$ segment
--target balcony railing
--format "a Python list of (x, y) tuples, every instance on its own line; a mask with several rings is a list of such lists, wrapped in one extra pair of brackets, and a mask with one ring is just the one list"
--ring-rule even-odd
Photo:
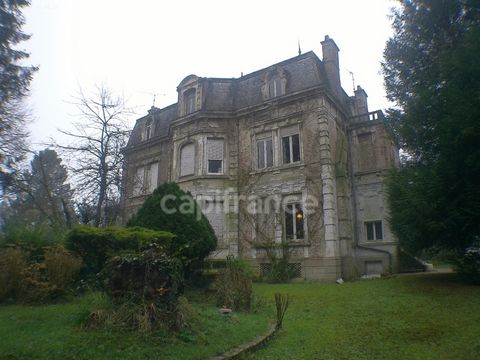
[(369, 121), (384, 120), (385, 116), (381, 110), (378, 110), (370, 112), (364, 114), (356, 115), (351, 117), (350, 120), (351, 123), (359, 123)]

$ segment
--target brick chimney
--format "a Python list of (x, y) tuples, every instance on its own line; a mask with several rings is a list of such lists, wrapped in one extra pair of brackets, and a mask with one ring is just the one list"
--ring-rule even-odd
[(321, 42), (322, 48), (323, 61), (329, 83), (333, 92), (338, 96), (341, 94), (341, 88), (339, 68), (339, 59), (338, 55), (339, 49), (334, 41), (327, 35), (325, 35), (325, 39)]

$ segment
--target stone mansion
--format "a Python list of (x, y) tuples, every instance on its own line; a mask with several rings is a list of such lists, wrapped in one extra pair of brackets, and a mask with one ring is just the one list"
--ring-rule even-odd
[(398, 164), (398, 148), (385, 127), (381, 110), (369, 112), (366, 93), (359, 85), (351, 97), (346, 94), (340, 84), (338, 46), (327, 35), (322, 43), (322, 60), (311, 51), (238, 78), (208, 78), (189, 75), (178, 84), (178, 102), (161, 109), (152, 107), (145, 116), (138, 119), (124, 152), (126, 160), (124, 200), (125, 222), (142, 204), (146, 197), (162, 182), (177, 182), (181, 188), (190, 192), (202, 207), (218, 238), (218, 249), (210, 255), (212, 259), (224, 259), (230, 254), (250, 262), (260, 272), (268, 270), (270, 255), (280, 248), (286, 249), (293, 270), (300, 278), (332, 281), (341, 277), (346, 279), (361, 275), (396, 272), (398, 259), (398, 245), (389, 227), (384, 180), (389, 168)]

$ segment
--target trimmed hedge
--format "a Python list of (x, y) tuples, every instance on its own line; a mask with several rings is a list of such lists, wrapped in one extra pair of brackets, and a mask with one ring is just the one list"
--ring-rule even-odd
[(165, 231), (158, 231), (137, 227), (124, 228), (118, 227), (97, 228), (86, 225), (80, 225), (69, 231), (66, 235), (66, 248), (75, 252), (81, 256), (85, 265), (85, 272), (88, 274), (97, 274), (103, 269), (108, 259), (122, 251), (138, 251), (143, 247), (153, 243), (160, 244), (165, 247), (169, 247), (174, 235)]

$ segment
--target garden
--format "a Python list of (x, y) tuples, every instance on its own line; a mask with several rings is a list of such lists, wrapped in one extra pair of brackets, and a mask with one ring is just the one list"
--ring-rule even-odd
[[(40, 241), (39, 236), (25, 231), (2, 237), (0, 254), (0, 355), (7, 359), (52, 358), (98, 359), (206, 359), (221, 356), (257, 338), (258, 346), (241, 353), (247, 359), (424, 359), (477, 358), (480, 354), (480, 313), (473, 311), (480, 306), (480, 288), (464, 280), (478, 281), (479, 252), (472, 248), (467, 251), (457, 273), (392, 277), (337, 284), (289, 282), (284, 272), (272, 266), (272, 273), (261, 280), (243, 260), (228, 258), (213, 276), (204, 271), (204, 260), (216, 245), (216, 238), (208, 220), (195, 207), (199, 205), (174, 183), (167, 183), (156, 189), (125, 227), (96, 227), (85, 225), (74, 226), (56, 241)], [(159, 202), (168, 197), (168, 209), (179, 209), (188, 202), (194, 211), (165, 213)]]
[(207, 359), (264, 333), (274, 316), (273, 294), (278, 292), (291, 294), (291, 304), (285, 315), (283, 328), (262, 348), (245, 356), (246, 359), (475, 359), (480, 357), (480, 314), (477, 310), (480, 305), (480, 287), (461, 283), (455, 274), (427, 274), (421, 275), (403, 276), (338, 284), (299, 283), (281, 284), (254, 283), (254, 291), (262, 300), (252, 312), (234, 312), (227, 316), (219, 313), (214, 301), (197, 292), (186, 293), (190, 315), (190, 326), (176, 332), (162, 331), (141, 333), (105, 326), (88, 330), (82, 325), (91, 310), (104, 306), (108, 299), (97, 293), (89, 294), (69, 302), (47, 305), (4, 305), (0, 307), (0, 353), (2, 357), (12, 359), (70, 358), (77, 359)]

